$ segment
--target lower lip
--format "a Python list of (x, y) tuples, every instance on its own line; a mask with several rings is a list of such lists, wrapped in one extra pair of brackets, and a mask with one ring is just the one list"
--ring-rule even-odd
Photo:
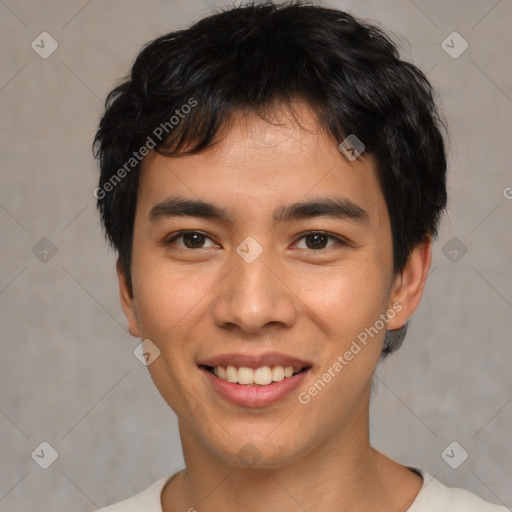
[(216, 391), (220, 393), (223, 397), (238, 405), (249, 407), (263, 407), (277, 402), (288, 395), (300, 385), (309, 373), (311, 368), (294, 375), (264, 386), (258, 385), (241, 385), (228, 382), (219, 378), (205, 368), (200, 366), (200, 369), (206, 376)]

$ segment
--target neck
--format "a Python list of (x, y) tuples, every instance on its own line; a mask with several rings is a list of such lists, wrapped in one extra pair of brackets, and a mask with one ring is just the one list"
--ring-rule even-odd
[(266, 461), (251, 467), (243, 467), (227, 463), (200, 442), (195, 435), (180, 422), (180, 435), (187, 469), (175, 477), (171, 485), (167, 486), (162, 494), (163, 511), (170, 512), (180, 510), (210, 512), (221, 510), (228, 512), (243, 510), (269, 510), (287, 512), (338, 512), (343, 509), (358, 512), (377, 508), (381, 511), (394, 510), (406, 510), (419, 491), (422, 483), (421, 477), (383, 455), (370, 446), (368, 427), (368, 407), (363, 406), (359, 415), (352, 415), (352, 419), (357, 423), (343, 426), (317, 444), (310, 446), (308, 451), (284, 464)]

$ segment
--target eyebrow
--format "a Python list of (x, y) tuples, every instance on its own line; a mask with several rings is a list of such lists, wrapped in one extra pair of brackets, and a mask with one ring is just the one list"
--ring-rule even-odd
[[(356, 223), (370, 225), (370, 216), (365, 210), (351, 200), (341, 197), (323, 197), (295, 203), (278, 207), (272, 215), (275, 222), (287, 222), (304, 219), (320, 217), (330, 217), (350, 221)], [(227, 223), (233, 223), (233, 217), (226, 209), (208, 202), (196, 199), (189, 199), (181, 197), (171, 197), (155, 205), (149, 212), (149, 221), (154, 222), (161, 218), (184, 217), (194, 217), (217, 220)]]

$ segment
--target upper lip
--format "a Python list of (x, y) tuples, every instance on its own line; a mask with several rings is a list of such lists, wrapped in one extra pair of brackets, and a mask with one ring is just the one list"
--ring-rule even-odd
[(200, 361), (199, 365), (214, 367), (231, 365), (237, 367), (259, 368), (263, 366), (275, 366), (292, 367), (300, 369), (311, 366), (311, 363), (298, 358), (276, 352), (269, 352), (257, 355), (241, 354), (220, 354)]

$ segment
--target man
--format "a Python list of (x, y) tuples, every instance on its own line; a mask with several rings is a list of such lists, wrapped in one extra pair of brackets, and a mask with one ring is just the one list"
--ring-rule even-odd
[(505, 510), (460, 489), (450, 489), (420, 469), (405, 467), (371, 447), (368, 416), (372, 377), (379, 361), (402, 344), (408, 320), (419, 305), (431, 262), (431, 248), (446, 201), (446, 164), (441, 122), (428, 81), (417, 67), (400, 60), (395, 46), (382, 31), (343, 12), (300, 3), (276, 5), (267, 3), (235, 7), (200, 21), (187, 30), (171, 33), (148, 44), (140, 53), (127, 80), (110, 93), (95, 141), (102, 174), (96, 195), (106, 234), (119, 255), (117, 267), (122, 305), (131, 334), (142, 339), (151, 376), (161, 395), (177, 415), (186, 468), (131, 498), (108, 508), (108, 512), (240, 511), (277, 511), (489, 512)]

